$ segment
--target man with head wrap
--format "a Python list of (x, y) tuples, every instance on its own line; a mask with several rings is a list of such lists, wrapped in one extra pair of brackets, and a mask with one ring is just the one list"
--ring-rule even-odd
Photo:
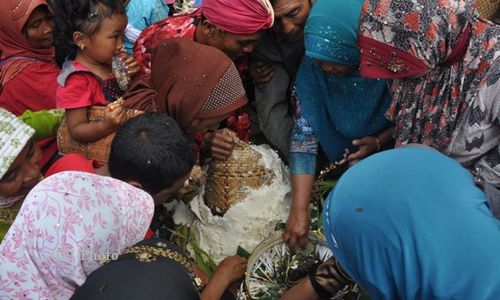
[[(212, 46), (222, 51), (234, 61), (241, 76), (246, 73), (247, 65), (247, 57), (254, 49), (254, 45), (261, 36), (263, 30), (272, 27), (274, 19), (274, 13), (269, 0), (204, 0), (200, 8), (191, 13), (174, 16), (156, 23), (145, 29), (137, 39), (134, 49), (134, 55), (141, 67), (141, 72), (151, 74), (151, 62), (153, 50), (164, 40), (176, 37), (183, 37), (205, 45)], [(210, 148), (215, 158), (225, 159), (232, 153), (233, 141), (223, 134), (210, 133), (204, 137), (207, 147)], [(238, 132), (238, 137), (243, 140), (248, 140), (250, 133), (247, 113), (239, 111), (229, 117), (234, 122), (226, 122), (229, 129)], [(222, 152), (214, 152), (213, 145)]]
[(176, 16), (165, 19), (152, 25), (143, 31), (137, 40), (134, 50), (135, 57), (141, 66), (141, 70), (145, 73), (151, 73), (151, 52), (161, 41), (175, 37), (184, 37), (195, 41), (199, 43), (215, 47), (222, 51), (233, 60), (240, 61), (253, 51), (255, 42), (261, 37), (261, 31), (273, 26), (274, 14), (269, 0), (204, 0), (200, 8), (191, 13)]
[(264, 136), (279, 152), (288, 161), (288, 156), (293, 115), (290, 111), (290, 99), (288, 90), (295, 77), (296, 73), (304, 52), (304, 46), (303, 37), (305, 24), (314, 0), (271, 0), (275, 15), (275, 21), (272, 29), (265, 31), (256, 46), (255, 50), (251, 55), (249, 68), (251, 77), (254, 81), (254, 101), (251, 106), (255, 113), (255, 117), (252, 117), (254, 132), (261, 131)]

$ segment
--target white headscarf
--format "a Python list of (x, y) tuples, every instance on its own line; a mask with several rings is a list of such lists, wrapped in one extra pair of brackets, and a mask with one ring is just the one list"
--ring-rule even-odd
[(153, 216), (154, 202), (149, 194), (126, 183), (112, 178), (81, 172), (62, 172), (46, 178), (29, 192), (17, 217), (0, 246), (0, 299), (19, 299), (23, 298), (48, 299), (69, 299), (76, 287), (81, 285), (89, 274), (100, 266), (105, 258), (114, 258), (126, 248), (135, 244), (144, 238)]
[[(12, 164), (34, 134), (35, 130), (18, 119), (15, 115), (0, 107), (0, 179), (4, 176)], [(4, 208), (10, 206), (20, 199), (20, 197), (0, 197), (0, 208)]]

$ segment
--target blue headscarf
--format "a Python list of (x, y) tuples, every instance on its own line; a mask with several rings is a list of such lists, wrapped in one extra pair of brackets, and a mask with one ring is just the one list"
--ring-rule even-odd
[(385, 81), (361, 78), (357, 70), (347, 77), (338, 77), (325, 73), (318, 64), (314, 63), (313, 59), (347, 65), (357, 66), (359, 62), (359, 52), (356, 39), (357, 26), (363, 0), (318, 0), (314, 5), (311, 11), (305, 27), (305, 44), (306, 54), (301, 64), (297, 77), (297, 95), (299, 99), (303, 116), (311, 125), (321, 145), (332, 162), (341, 159), (345, 148), (353, 149), (352, 140), (377, 133), (390, 125), (384, 115), (390, 103), (391, 98)]
[(471, 174), (457, 162), (434, 150), (408, 147), (383, 152), (369, 157), (350, 168), (341, 178), (327, 200), (324, 211), (324, 227), (328, 242), (339, 262), (349, 275), (369, 292), (371, 299), (500, 299), (500, 221), (495, 218), (489, 209), (487, 196), (474, 184)]

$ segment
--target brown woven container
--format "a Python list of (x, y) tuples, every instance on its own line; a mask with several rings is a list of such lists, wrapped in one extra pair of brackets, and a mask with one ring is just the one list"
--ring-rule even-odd
[(499, 0), (478, 0), (476, 3), (478, 11), (479, 11), (480, 15), (484, 18), (492, 20), (494, 16), (494, 15), (497, 10), (499, 6)]
[[(57, 143), (58, 149), (61, 154), (76, 153), (82, 154), (89, 159), (95, 160), (102, 164), (106, 164), (108, 162), (112, 140), (116, 134), (114, 132), (103, 138), (102, 138), (95, 142), (89, 143), (83, 143), (75, 141), (71, 138), (67, 125), (66, 117), (62, 121), (57, 133)], [(104, 106), (91, 106), (88, 110), (88, 118), (90, 123), (103, 120), (105, 111), (108, 107)], [(131, 119), (142, 113), (141, 111), (123, 108), (125, 111), (125, 120)]]
[(271, 184), (275, 175), (271, 170), (266, 170), (261, 155), (247, 144), (237, 139), (231, 157), (225, 161), (215, 160), (211, 162), (209, 167), (205, 191), (205, 202), (211, 209), (213, 214), (222, 215), (233, 205), (243, 200), (251, 189), (258, 189), (263, 186)]

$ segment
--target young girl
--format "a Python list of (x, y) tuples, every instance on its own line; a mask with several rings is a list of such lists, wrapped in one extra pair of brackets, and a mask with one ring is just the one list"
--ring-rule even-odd
[[(74, 140), (81, 142), (92, 142), (104, 137), (117, 129), (123, 121), (124, 112), (121, 107), (109, 108), (106, 112), (103, 120), (99, 122), (89, 123), (87, 114), (88, 106), (100, 105), (104, 106), (120, 97), (124, 92), (120, 87), (116, 79), (112, 74), (112, 62), (114, 56), (123, 54), (123, 35), (128, 22), (121, 0), (70, 0), (68, 1), (59, 1), (57, 5), (56, 22), (56, 59), (62, 70), (58, 77), (57, 100), (58, 107), (66, 109), (66, 116), (68, 128), (71, 136)], [(121, 60), (126, 66), (129, 78), (139, 70), (137, 64), (130, 56)]]

